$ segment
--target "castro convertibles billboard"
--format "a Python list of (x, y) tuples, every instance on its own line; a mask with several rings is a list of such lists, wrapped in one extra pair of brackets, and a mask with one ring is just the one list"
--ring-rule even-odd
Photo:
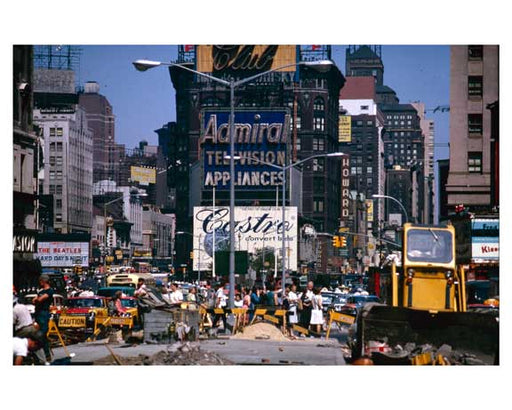
[[(235, 156), (241, 158), (235, 160), (235, 172), (234, 181), (236, 189), (257, 191), (266, 190), (275, 190), (276, 186), (282, 185), (283, 177), (283, 171), (267, 164), (283, 167), (286, 163), (287, 148), (289, 140), (290, 117), (287, 111), (245, 111), (235, 113)], [(214, 187), (221, 190), (229, 189), (230, 183), (230, 160), (225, 158), (230, 152), (229, 119), (229, 112), (204, 111), (202, 115), (202, 133), (201, 137), (203, 162), (203, 187)]]
[(78, 265), (86, 268), (89, 264), (89, 242), (59, 242), (38, 242), (37, 246), (38, 250), (36, 258), (40, 260), (42, 267), (71, 267)]
[[(285, 223), (282, 223), (282, 207), (235, 207), (235, 251), (246, 251), (254, 253), (263, 247), (277, 249), (279, 260), (281, 259), (282, 239), (283, 227), (285, 232), (286, 268), (293, 271), (297, 271), (297, 242), (298, 228), (297, 207), (285, 207)], [(193, 270), (211, 270), (213, 250), (218, 251), (226, 251), (230, 250), (229, 217), (229, 207), (216, 207), (214, 214), (212, 207), (194, 207), (193, 231), (194, 235), (193, 244), (194, 252)], [(215, 248), (213, 244), (214, 232), (215, 230)]]

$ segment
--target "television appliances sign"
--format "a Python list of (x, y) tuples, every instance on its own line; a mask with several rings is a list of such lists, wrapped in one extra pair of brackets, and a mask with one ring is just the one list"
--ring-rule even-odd
[[(283, 181), (283, 172), (278, 168), (286, 165), (287, 148), (289, 139), (290, 115), (285, 111), (264, 111), (258, 112), (249, 111), (235, 113), (235, 130), (234, 134), (235, 156), (239, 157), (235, 162), (235, 175), (234, 182), (237, 190), (274, 190), (276, 186), (281, 186)], [(230, 182), (230, 160), (225, 158), (230, 152), (229, 113), (204, 111), (203, 116), (202, 149), (204, 178), (203, 182), (205, 187), (214, 187), (221, 190), (229, 190)]]

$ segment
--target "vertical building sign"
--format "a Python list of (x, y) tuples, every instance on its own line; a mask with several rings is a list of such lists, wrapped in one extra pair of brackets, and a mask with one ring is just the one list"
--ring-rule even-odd
[(339, 116), (338, 135), (338, 140), (339, 142), (343, 142), (350, 143), (351, 141), (351, 116), (347, 116), (343, 115), (344, 116)]
[(373, 218), (374, 212), (373, 200), (368, 199), (366, 200), (367, 218), (367, 222), (373, 222), (374, 220), (374, 216)]
[(341, 214), (340, 212), (341, 218), (346, 220), (349, 218), (350, 202), (350, 156), (346, 155), (341, 158)]

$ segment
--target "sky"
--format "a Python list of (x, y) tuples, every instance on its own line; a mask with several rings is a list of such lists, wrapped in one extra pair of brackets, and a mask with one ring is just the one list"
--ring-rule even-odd
[[(116, 141), (130, 148), (137, 146), (139, 141), (145, 140), (152, 144), (157, 144), (157, 134), (153, 131), (170, 121), (176, 121), (175, 96), (167, 67), (159, 67), (143, 72), (136, 71), (131, 63), (135, 60), (143, 58), (165, 62), (175, 61), (177, 57), (177, 45), (83, 45), (80, 60), (80, 67), (76, 71), (76, 82), (81, 85), (88, 81), (97, 81), (100, 86), (100, 91), (111, 103), (115, 117)], [(435, 121), (436, 143), (444, 144), (448, 142), (449, 113), (428, 111), (436, 107), (449, 105), (449, 45), (383, 45), (382, 50), (382, 57), (384, 65), (384, 84), (395, 90), (401, 103), (423, 101), (427, 110), (427, 117)], [(341, 71), (345, 75), (345, 45), (333, 45), (331, 56)], [(449, 153), (446, 146), (436, 146), (435, 159), (448, 158)]]

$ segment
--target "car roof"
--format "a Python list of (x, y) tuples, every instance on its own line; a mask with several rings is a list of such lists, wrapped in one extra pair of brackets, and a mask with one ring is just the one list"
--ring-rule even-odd
[(79, 296), (71, 297), (67, 298), (72, 300), (75, 299), (105, 299), (107, 298), (103, 296), (93, 295), (91, 296)]

